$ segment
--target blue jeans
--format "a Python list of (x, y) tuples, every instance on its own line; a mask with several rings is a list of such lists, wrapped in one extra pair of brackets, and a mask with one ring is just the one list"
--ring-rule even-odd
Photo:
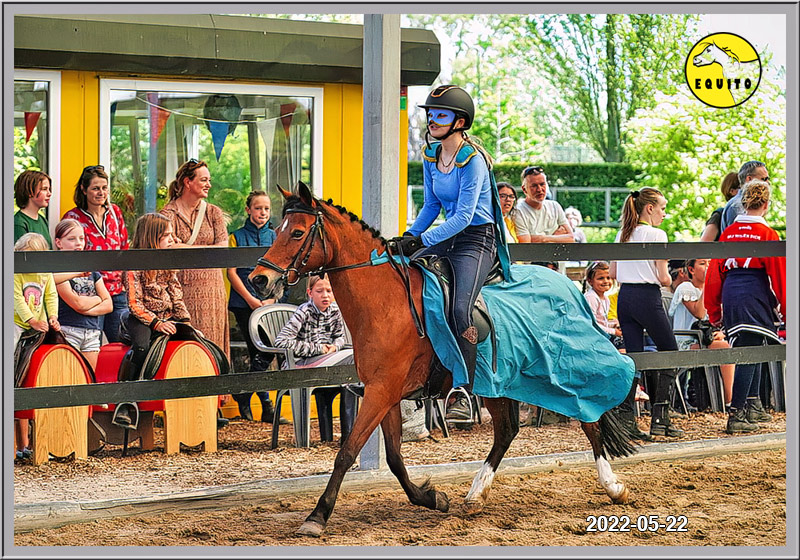
[(457, 339), (472, 325), (472, 309), (479, 293), (494, 263), (496, 256), (496, 243), (493, 223), (474, 226), (469, 226), (459, 233), (444, 241), (421, 250), (415, 256), (434, 255), (448, 259), (452, 269), (453, 283), (451, 290), (451, 300), (449, 325)]
[(112, 297), (113, 310), (107, 314), (103, 316), (103, 330), (109, 343), (121, 341), (119, 332), (123, 314), (129, 310), (127, 292), (123, 292)]

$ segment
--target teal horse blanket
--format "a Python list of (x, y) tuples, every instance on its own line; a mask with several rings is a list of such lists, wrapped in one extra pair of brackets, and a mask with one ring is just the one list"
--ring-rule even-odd
[[(485, 397), (505, 397), (545, 408), (585, 422), (595, 422), (604, 413), (622, 402), (630, 390), (635, 372), (634, 361), (618, 351), (595, 321), (586, 299), (567, 277), (546, 267), (533, 265), (511, 265), (511, 280), (483, 287), (482, 294), (495, 325), (497, 341), (497, 372), (492, 371), (493, 351), (490, 337), (478, 344), (478, 358), (473, 389), (474, 394)], [(444, 315), (441, 287), (432, 273), (422, 269), (425, 278), (423, 294), (425, 328), (438, 358), (453, 375), (453, 387), (467, 384), (466, 366)], [(375, 264), (386, 261), (386, 255), (372, 254)]]

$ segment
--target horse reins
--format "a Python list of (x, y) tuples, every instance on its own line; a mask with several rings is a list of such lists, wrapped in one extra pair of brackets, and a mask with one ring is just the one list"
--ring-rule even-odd
[[(317, 237), (321, 239), (323, 254), (323, 260), (327, 260), (327, 247), (325, 241), (323, 214), (318, 210), (308, 210), (299, 208), (287, 209), (285, 213), (301, 213), (315, 216), (315, 221), (307, 235), (305, 240), (287, 268), (283, 268), (263, 257), (257, 259), (257, 265), (270, 269), (281, 274), (281, 279), (289, 286), (295, 286), (303, 277), (360, 268), (370, 266), (377, 266), (370, 260), (355, 264), (326, 268), (323, 264), (315, 269), (302, 273), (298, 271), (307, 265), (316, 242)], [(413, 320), (419, 337), (423, 339), (426, 335), (423, 324), (413, 300), (410, 285), (410, 278), (407, 264), (401, 255), (399, 267), (394, 257), (387, 242), (388, 261), (390, 265), (399, 275), (406, 291)], [(288, 277), (292, 271), (296, 276), (295, 282), (291, 282)], [(305, 250), (305, 255), (300, 258)]]

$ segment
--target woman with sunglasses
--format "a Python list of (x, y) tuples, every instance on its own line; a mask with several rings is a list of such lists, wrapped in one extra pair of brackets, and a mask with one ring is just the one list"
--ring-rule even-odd
[[(477, 328), (472, 324), (471, 310), (496, 258), (500, 258), (505, 279), (509, 279), (508, 251), (497, 189), (491, 169), (493, 160), (467, 133), (474, 120), (474, 104), (469, 94), (459, 86), (443, 85), (434, 89), (420, 107), (427, 111), (426, 146), (424, 150), (424, 204), (414, 224), (402, 237), (391, 240), (389, 244), (408, 254), (421, 249), (417, 254), (446, 258), (451, 265), (453, 276), (451, 315), (448, 321), (465, 362), (467, 378), (454, 371), (452, 387), (464, 389), (456, 393), (456, 399), (448, 408), (446, 418), (454, 422), (471, 423), (472, 411), (468, 394), (474, 381), (477, 353)], [(445, 212), (445, 222), (429, 230), (443, 208)]]
[(506, 228), (506, 239), (508, 243), (517, 243), (516, 228), (513, 219), (516, 213), (515, 205), (517, 200), (516, 192), (513, 186), (506, 182), (498, 182), (497, 187), (499, 196), (499, 200), (504, 221)]
[[(110, 201), (109, 178), (102, 165), (93, 165), (84, 168), (76, 185), (73, 198), (77, 206), (65, 213), (62, 219), (76, 219), (84, 228), (85, 245), (84, 250), (91, 251), (105, 250), (110, 251), (129, 249), (128, 233), (120, 207)], [(104, 316), (102, 328), (108, 342), (119, 342), (122, 316), (128, 311), (127, 295), (122, 281), (123, 271), (101, 271), (102, 280), (112, 298), (113, 310)]]
[[(211, 186), (210, 172), (205, 161), (190, 159), (178, 169), (175, 179), (169, 185), (169, 201), (160, 212), (171, 219), (177, 248), (194, 247), (228, 247), (228, 233), (222, 210), (217, 206), (206, 202)], [(230, 357), (229, 325), (227, 304), (228, 297), (224, 282), (222, 268), (186, 269), (178, 272), (178, 278), (183, 289), (184, 300), (194, 326), (219, 347)]]

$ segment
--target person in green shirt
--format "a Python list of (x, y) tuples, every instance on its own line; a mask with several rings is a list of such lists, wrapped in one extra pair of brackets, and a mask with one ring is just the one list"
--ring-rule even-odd
[(20, 209), (14, 214), (14, 238), (15, 242), (23, 235), (30, 232), (41, 234), (47, 242), (48, 249), (52, 249), (52, 242), (49, 230), (49, 226), (46, 216), (40, 212), (43, 208), (47, 208), (52, 194), (51, 179), (46, 173), (30, 169), (21, 173), (15, 181), (14, 192), (16, 204)]

